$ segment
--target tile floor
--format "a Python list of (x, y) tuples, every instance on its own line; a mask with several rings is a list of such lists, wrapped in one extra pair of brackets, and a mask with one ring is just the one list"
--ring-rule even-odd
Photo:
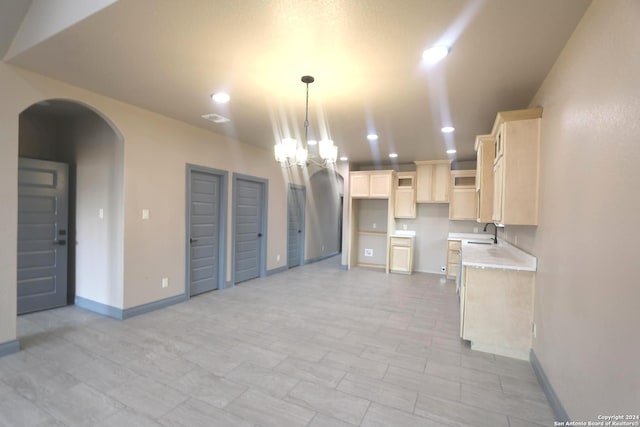
[(458, 337), (458, 303), (453, 282), (431, 274), (391, 275), (364, 269), (340, 270), (338, 256), (328, 260), (241, 284), (229, 290), (211, 292), (177, 305), (123, 321), (114, 320), (72, 306), (18, 317), (18, 334), (24, 351), (0, 359), (0, 426), (262, 426), (267, 427), (306, 426), (310, 427), (375, 426), (552, 426), (553, 416), (529, 363), (472, 351)]

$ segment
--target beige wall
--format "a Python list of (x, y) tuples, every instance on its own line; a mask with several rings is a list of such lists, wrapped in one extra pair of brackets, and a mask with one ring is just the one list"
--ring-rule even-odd
[(640, 56), (640, 2), (633, 0), (599, 1), (592, 4), (531, 104), (543, 106), (541, 161), (540, 216), (539, 227), (507, 227), (506, 232), (509, 240), (538, 256), (535, 314), (537, 337), (534, 341), (534, 350), (544, 370), (570, 417), (574, 420), (595, 420), (598, 414), (637, 414), (640, 407), (640, 343), (638, 330), (640, 326), (640, 281), (637, 274), (638, 242), (638, 213), (640, 209)]
[[(0, 195), (6, 202), (0, 206), (1, 217), (6, 224), (16, 224), (18, 133), (19, 114), (30, 105), (45, 99), (68, 99), (87, 104), (99, 112), (118, 129), (123, 138), (124, 178), (122, 185), (124, 194), (123, 219), (124, 239), (122, 243), (123, 261), (120, 282), (117, 277), (91, 295), (100, 302), (124, 309), (182, 294), (185, 288), (185, 164), (190, 163), (229, 171), (230, 177), (235, 172), (269, 180), (266, 268), (272, 270), (286, 265), (286, 192), (290, 181), (309, 186), (308, 175), (299, 171), (282, 169), (273, 159), (272, 151), (241, 143), (214, 133), (35, 74), (0, 63), (0, 93), (4, 94), (0, 107)], [(0, 227), (0, 343), (15, 339), (16, 263), (16, 227)], [(231, 201), (229, 199), (227, 241), (227, 279), (231, 279)], [(150, 209), (150, 221), (141, 220), (141, 209)], [(161, 288), (161, 277), (169, 277), (169, 288)], [(100, 203), (93, 201), (87, 208), (90, 215)], [(232, 193), (230, 178), (228, 193), (230, 198)], [(96, 158), (87, 151), (86, 156)]]

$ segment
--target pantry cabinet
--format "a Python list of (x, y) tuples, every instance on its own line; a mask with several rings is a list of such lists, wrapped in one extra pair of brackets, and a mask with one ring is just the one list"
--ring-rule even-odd
[(416, 199), (417, 203), (449, 203), (450, 178), (451, 160), (435, 160), (433, 161), (416, 161)]

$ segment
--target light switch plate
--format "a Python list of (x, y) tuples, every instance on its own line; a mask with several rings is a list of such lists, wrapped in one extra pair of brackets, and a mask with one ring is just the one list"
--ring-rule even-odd
[(373, 249), (370, 249), (368, 248), (364, 250), (364, 255), (367, 257), (372, 257), (373, 255)]
[(142, 219), (144, 220), (148, 220), (150, 218), (150, 214), (149, 209), (142, 209)]

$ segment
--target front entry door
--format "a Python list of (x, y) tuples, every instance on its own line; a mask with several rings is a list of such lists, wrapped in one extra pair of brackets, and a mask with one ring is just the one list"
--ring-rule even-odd
[(222, 202), (221, 193), (221, 176), (200, 171), (190, 170), (189, 213), (189, 260), (190, 296), (217, 289), (219, 288), (220, 264), (221, 208)]
[(288, 259), (287, 264), (289, 268), (302, 265), (304, 254), (304, 231), (305, 209), (305, 188), (301, 186), (296, 186), (291, 184), (289, 189), (288, 200), (288, 228), (287, 249)]
[(68, 164), (24, 158), (20, 158), (18, 172), (18, 231), (17, 254), (17, 310), (20, 314), (67, 305), (67, 262), (69, 242), (68, 237)]
[(263, 203), (265, 195), (265, 184), (254, 180), (238, 178), (235, 183), (235, 189), (236, 193), (234, 210), (235, 214), (235, 252), (234, 256), (235, 262), (234, 271), (236, 283), (259, 277), (261, 272), (262, 250), (264, 237), (263, 222)]

